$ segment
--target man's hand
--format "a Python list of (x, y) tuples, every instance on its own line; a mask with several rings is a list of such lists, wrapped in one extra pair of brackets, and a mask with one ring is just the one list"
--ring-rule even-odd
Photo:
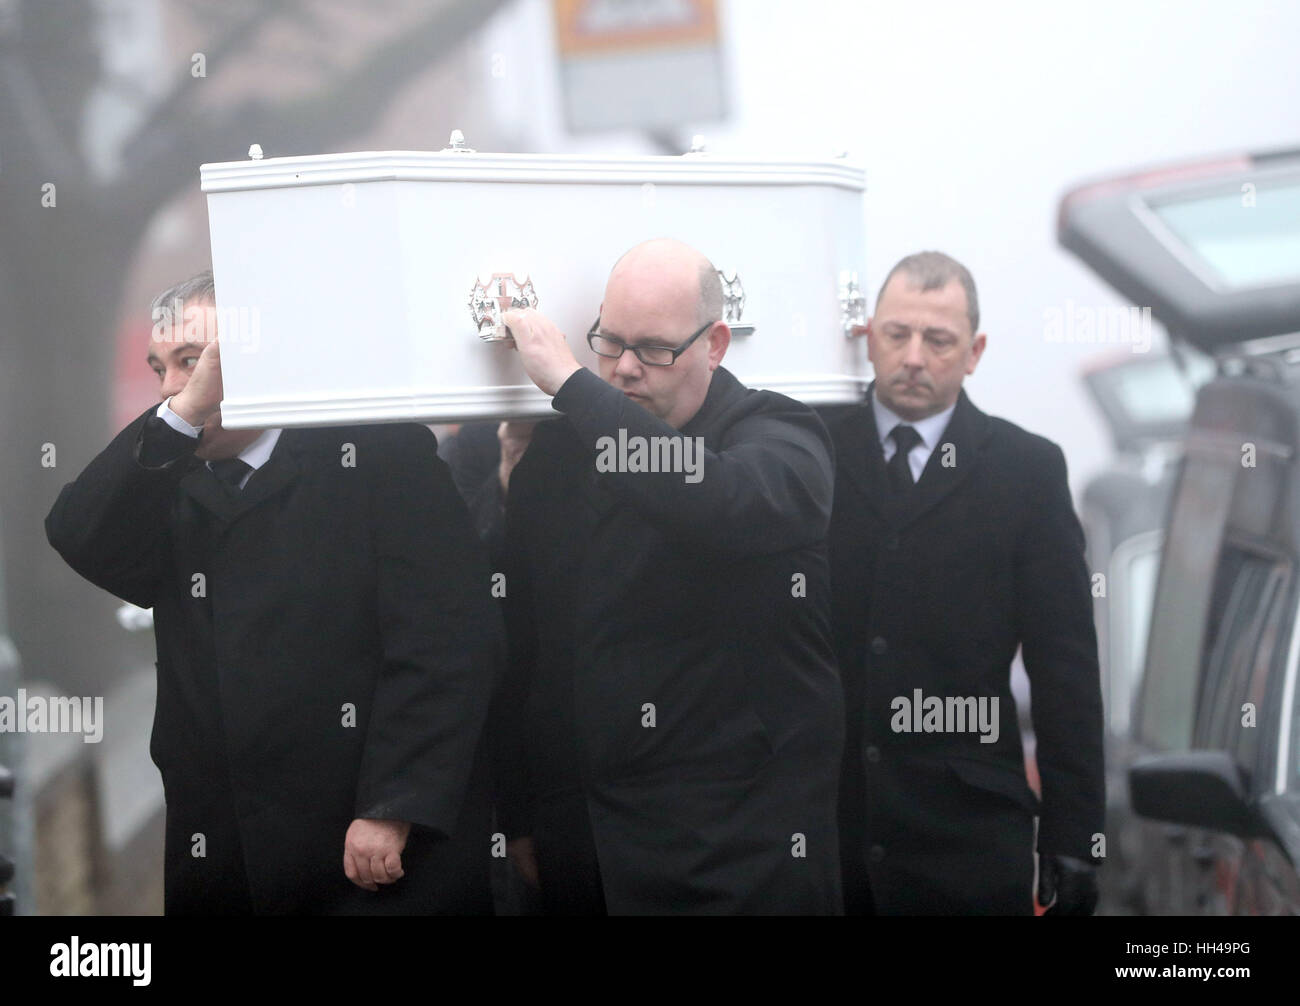
[(525, 369), (530, 379), (547, 395), (554, 396), (570, 375), (582, 368), (568, 347), (564, 334), (547, 318), (533, 308), (506, 311), (503, 319), (511, 333)]
[(375, 892), (380, 884), (391, 884), (402, 877), (401, 854), (406, 844), (410, 828), (410, 822), (381, 819), (354, 819), (345, 837), (344, 868), (347, 878), (358, 886)]
[(533, 841), (531, 837), (523, 837), (507, 841), (507, 856), (526, 884), (535, 889), (540, 889), (540, 879)]
[(1038, 903), (1046, 908), (1045, 915), (1064, 916), (1074, 915), (1091, 916), (1095, 911), (1099, 895), (1095, 865), (1073, 857), (1050, 854), (1039, 854), (1039, 880)]
[(214, 340), (205, 347), (183, 389), (172, 397), (170, 408), (184, 421), (195, 427), (202, 427), (219, 408), (223, 397), (223, 388), (221, 375), (219, 342)]

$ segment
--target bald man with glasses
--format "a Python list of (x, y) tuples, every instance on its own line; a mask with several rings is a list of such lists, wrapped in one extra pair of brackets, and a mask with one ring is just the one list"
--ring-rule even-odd
[[(493, 722), (498, 743), (499, 813), (515, 866), (540, 889), (544, 910), (558, 914), (834, 914), (842, 911), (834, 803), (844, 729), (841, 687), (832, 655), (825, 539), (834, 477), (828, 433), (811, 409), (776, 393), (746, 389), (721, 364), (730, 342), (716, 269), (697, 251), (674, 240), (637, 245), (614, 266), (588, 343), (599, 358), (599, 375), (579, 365), (557, 327), (534, 310), (505, 316), (528, 374), (564, 417), (540, 425), (512, 476), (506, 510), (506, 614), (511, 644), (510, 669)], [(636, 462), (636, 450), (663, 461), (697, 459), (694, 471)], [(634, 447), (611, 462), (609, 447), (615, 443)]]

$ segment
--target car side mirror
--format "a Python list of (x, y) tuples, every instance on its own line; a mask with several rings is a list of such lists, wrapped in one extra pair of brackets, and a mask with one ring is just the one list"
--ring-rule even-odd
[(1202, 750), (1155, 755), (1136, 760), (1129, 770), (1129, 789), (1133, 810), (1141, 816), (1185, 825), (1221, 831), (1244, 837), (1261, 835), (1263, 828), (1250, 802), (1243, 774), (1230, 755), (1224, 752)]

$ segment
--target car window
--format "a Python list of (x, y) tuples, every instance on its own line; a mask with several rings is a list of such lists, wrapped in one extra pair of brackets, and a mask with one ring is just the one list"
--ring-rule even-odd
[(1300, 183), (1263, 184), (1256, 193), (1257, 205), (1252, 212), (1242, 212), (1241, 190), (1236, 186), (1218, 192), (1154, 201), (1150, 204), (1157, 217), (1195, 256), (1216, 282), (1230, 289), (1253, 288), (1296, 282), (1300, 275)]
[(1198, 687), (1205, 654), (1213, 643), (1205, 637), (1207, 623), (1213, 623), (1212, 587), (1220, 560), (1220, 546), (1240, 465), (1234, 457), (1211, 444), (1201, 447), (1194, 433), (1189, 439), (1168, 526), (1169, 530), (1160, 560), (1159, 586), (1150, 617), (1149, 646), (1137, 713), (1136, 736), (1143, 745), (1154, 750), (1185, 750), (1192, 745)]
[(1109, 610), (1109, 627), (1106, 698), (1111, 729), (1117, 735), (1127, 737), (1132, 706), (1141, 678), (1155, 594), (1163, 533), (1157, 530), (1133, 536), (1116, 548), (1110, 562), (1110, 592), (1117, 601)]
[(1194, 747), (1231, 752), (1241, 769), (1253, 776), (1259, 745), (1262, 690), (1266, 687), (1269, 670), (1281, 653), (1291, 570), (1288, 562), (1232, 543), (1225, 543), (1216, 574), (1210, 610), (1218, 615), (1207, 626), (1204, 659), (1197, 701)]

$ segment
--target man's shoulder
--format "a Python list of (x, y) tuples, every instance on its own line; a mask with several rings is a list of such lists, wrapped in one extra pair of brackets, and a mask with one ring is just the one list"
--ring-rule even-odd
[(774, 413), (786, 413), (799, 416), (817, 416), (817, 410), (803, 402), (782, 393), (767, 389), (753, 388), (741, 385), (745, 392), (735, 403), (753, 412)]
[(295, 428), (283, 430), (271, 459), (282, 453), (291, 458), (301, 471), (316, 473), (331, 480), (341, 473), (359, 479), (362, 484), (385, 487), (397, 491), (398, 485), (408, 485), (411, 476), (451, 480), (450, 471), (438, 456), (436, 436), (427, 427), (414, 423), (379, 423), (329, 427)]
[(405, 422), (401, 423), (381, 423), (346, 426), (305, 428), (286, 431), (288, 441), (298, 452), (309, 453), (325, 452), (336, 456), (349, 445), (359, 454), (363, 447), (394, 455), (437, 455), (437, 439), (429, 428), (417, 423)]
[(1002, 485), (1006, 491), (1026, 505), (1035, 505), (1046, 498), (1057, 498), (1062, 491), (1068, 494), (1068, 473), (1064, 452), (1056, 443), (1044, 436), (1032, 432), (1007, 419), (982, 413), (984, 434), (980, 439), (976, 464), (985, 470), (987, 477), (983, 484), (993, 483)]
[(872, 422), (870, 405), (864, 401), (855, 403), (820, 406), (815, 409), (834, 441), (838, 442), (850, 434), (855, 429)]
[(727, 371), (719, 369), (729, 379), (716, 409), (708, 419), (706, 426), (719, 434), (745, 421), (758, 418), (768, 422), (785, 422), (815, 432), (819, 438), (828, 443), (830, 438), (822, 419), (813, 407), (782, 393), (767, 389), (753, 388), (742, 384)]
[(989, 446), (990, 450), (1014, 459), (1027, 467), (1052, 466), (1063, 462), (1063, 453), (1059, 445), (1046, 437), (1032, 432), (1006, 419), (989, 415), (987, 419), (989, 426)]

